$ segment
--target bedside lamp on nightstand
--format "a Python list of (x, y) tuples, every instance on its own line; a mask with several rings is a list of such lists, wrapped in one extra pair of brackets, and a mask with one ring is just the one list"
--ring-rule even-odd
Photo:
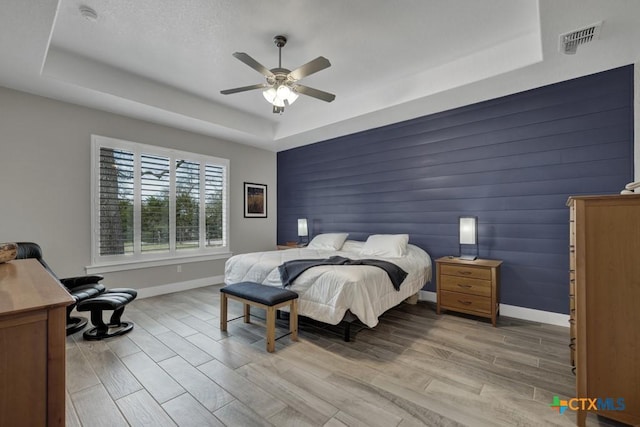
[[(307, 220), (306, 218), (302, 218), (297, 220), (298, 222), (298, 238), (299, 236), (298, 244), (301, 246), (306, 246), (309, 242), (309, 237)], [(304, 241), (306, 238), (306, 242)]]
[[(477, 217), (466, 216), (459, 218), (459, 233), (460, 259), (467, 260), (476, 260), (478, 253)], [(463, 245), (474, 246), (475, 250), (475, 255), (464, 254), (462, 253)]]

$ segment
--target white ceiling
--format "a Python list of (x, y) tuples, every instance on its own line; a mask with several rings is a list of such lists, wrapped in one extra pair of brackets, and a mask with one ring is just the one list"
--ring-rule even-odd
[[(640, 57), (640, 1), (634, 0), (285, 0), (0, 0), (0, 85), (56, 99), (83, 105), (276, 151), (324, 140), (636, 62)], [(258, 90), (223, 96), (219, 90), (265, 82), (263, 76), (231, 56), (235, 51), (246, 52), (269, 69), (278, 66), (278, 51), (272, 40), (276, 34), (286, 35), (289, 41), (282, 51), (282, 67), (293, 69), (321, 55), (331, 60), (331, 67), (303, 79), (300, 83), (336, 94), (336, 100), (329, 104), (303, 95), (281, 115), (274, 114)], [(558, 53), (559, 35), (603, 20), (600, 39), (579, 48), (576, 56)], [(98, 12), (97, 21), (85, 20), (78, 9), (84, 4)]]

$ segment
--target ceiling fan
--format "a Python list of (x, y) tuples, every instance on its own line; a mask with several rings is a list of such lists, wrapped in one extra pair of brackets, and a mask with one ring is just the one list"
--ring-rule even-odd
[(290, 106), (298, 97), (298, 93), (328, 102), (332, 102), (336, 98), (333, 94), (296, 83), (301, 79), (331, 66), (330, 61), (321, 56), (303, 65), (292, 71), (281, 66), (281, 49), (287, 44), (287, 38), (282, 35), (276, 35), (273, 40), (279, 51), (279, 63), (278, 68), (268, 69), (244, 52), (235, 52), (233, 56), (265, 76), (267, 82), (259, 84), (224, 90), (220, 93), (225, 95), (257, 89), (263, 89), (263, 96), (273, 107), (273, 113), (283, 113), (285, 106)]

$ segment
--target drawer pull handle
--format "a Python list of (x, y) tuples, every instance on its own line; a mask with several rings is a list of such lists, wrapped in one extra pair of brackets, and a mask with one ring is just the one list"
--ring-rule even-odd
[(473, 302), (469, 301), (458, 300), (459, 303), (466, 305), (471, 305), (472, 303)]
[(458, 273), (464, 275), (469, 275), (473, 273), (470, 271), (458, 271)]
[(472, 286), (473, 285), (466, 284), (462, 284), (458, 283), (457, 285), (460, 287), (465, 288), (471, 288)]

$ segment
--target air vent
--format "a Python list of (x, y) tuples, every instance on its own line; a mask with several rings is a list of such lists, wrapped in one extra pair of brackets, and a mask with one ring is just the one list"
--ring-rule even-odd
[(579, 45), (588, 43), (599, 38), (602, 25), (602, 21), (591, 25), (571, 32), (559, 35), (559, 52), (566, 54), (575, 54)]

